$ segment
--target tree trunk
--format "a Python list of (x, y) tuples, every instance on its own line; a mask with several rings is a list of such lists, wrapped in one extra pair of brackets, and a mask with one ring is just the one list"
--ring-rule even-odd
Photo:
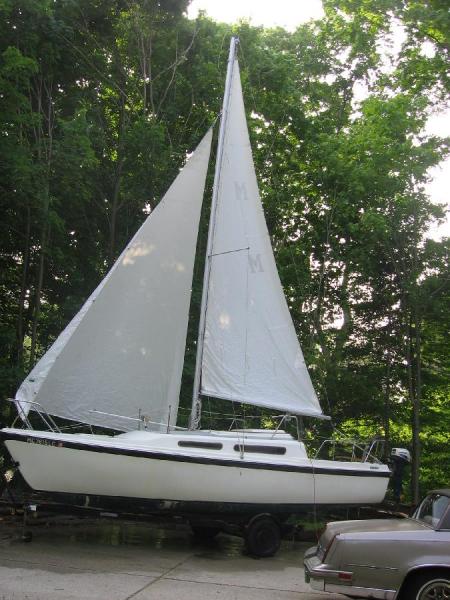
[(45, 264), (45, 256), (47, 251), (48, 231), (48, 210), (49, 206), (48, 189), (47, 192), (47, 197), (44, 201), (44, 208), (43, 223), (41, 235), (41, 244), (37, 277), (37, 282), (35, 292), (35, 305), (33, 317), (29, 363), (30, 368), (34, 365), (36, 357), (37, 335), (38, 322), (40, 317), (41, 307), (41, 297), (42, 293)]
[(17, 346), (16, 355), (18, 365), (21, 369), (23, 365), (23, 344), (25, 335), (24, 320), (24, 308), (26, 296), (26, 292), (28, 287), (28, 278), (30, 255), (31, 214), (30, 206), (27, 206), (26, 232), (23, 253), (22, 273), (21, 280), (21, 285), (18, 303), (18, 313), (16, 329)]
[(118, 159), (113, 190), (111, 202), (110, 223), (110, 235), (109, 240), (108, 261), (109, 267), (114, 263), (116, 242), (117, 222), (117, 216), (120, 209), (120, 192), (122, 173), (124, 162), (124, 158), (123, 156)]
[(383, 454), (386, 460), (388, 458), (390, 449), (390, 405), (391, 383), (391, 354), (389, 349), (387, 357), (386, 372), (385, 386), (384, 393), (384, 402), (383, 425), (384, 435), (385, 441)]
[(45, 264), (45, 258), (47, 253), (50, 228), (49, 221), (51, 162), (52, 164), (53, 144), (54, 112), (53, 107), (52, 84), (51, 80), (47, 82), (41, 74), (36, 80), (35, 93), (40, 120), (35, 132), (37, 155), (38, 163), (42, 164), (42, 173), (40, 178), (42, 206), (41, 217), (42, 221), (40, 241), (40, 252), (35, 291), (35, 303), (32, 323), (31, 342), (29, 366), (33, 367), (36, 357), (38, 321), (40, 317), (42, 302), (42, 294)]
[(413, 400), (413, 416), (412, 421), (413, 445), (412, 482), (411, 480), (412, 488), (413, 501), (416, 505), (420, 499), (420, 474), (421, 452), (420, 434), (421, 428), (420, 416), (421, 402), (421, 326), (419, 316), (418, 301), (416, 297), (415, 302), (415, 377), (415, 392)]
[(117, 217), (121, 207), (120, 197), (123, 169), (125, 162), (125, 135), (127, 122), (126, 109), (126, 104), (127, 98), (124, 90), (126, 86), (126, 76), (121, 62), (120, 55), (116, 47), (115, 56), (115, 60), (118, 71), (118, 75), (120, 94), (118, 100), (118, 115), (117, 138), (117, 159), (114, 165), (114, 176), (110, 202), (109, 223), (108, 265), (110, 266), (114, 263), (117, 237)]
[(412, 499), (414, 503), (418, 503), (420, 494), (419, 487), (420, 459), (420, 392), (418, 388), (417, 375), (418, 364), (417, 355), (415, 361), (413, 354), (413, 340), (416, 344), (417, 332), (413, 333), (413, 325), (412, 318), (410, 316), (408, 326), (406, 354), (407, 369), (408, 391), (412, 412), (412, 454), (411, 477), (411, 489)]

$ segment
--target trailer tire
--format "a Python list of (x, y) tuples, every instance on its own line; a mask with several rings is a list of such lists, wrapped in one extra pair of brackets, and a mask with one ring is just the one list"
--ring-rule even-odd
[(269, 557), (274, 555), (279, 549), (281, 542), (281, 530), (279, 525), (271, 516), (263, 516), (252, 519), (245, 528), (245, 540), (248, 552), (253, 556), (260, 557)]

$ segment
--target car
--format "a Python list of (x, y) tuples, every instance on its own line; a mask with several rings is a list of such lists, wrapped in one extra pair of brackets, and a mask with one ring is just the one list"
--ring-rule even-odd
[(304, 560), (305, 578), (314, 590), (340, 593), (352, 598), (370, 598), (388, 600), (450, 600), (450, 489), (433, 490), (422, 500), (411, 517), (399, 518), (332, 522), (328, 524), (317, 545), (306, 551)]

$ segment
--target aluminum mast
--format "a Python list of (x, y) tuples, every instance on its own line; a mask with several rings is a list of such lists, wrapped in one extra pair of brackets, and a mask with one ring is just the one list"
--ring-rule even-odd
[(220, 181), (225, 131), (227, 121), (233, 69), (236, 57), (237, 46), (239, 42), (238, 37), (231, 37), (230, 46), (226, 79), (219, 134), (211, 208), (206, 254), (206, 260), (204, 274), (198, 336), (193, 392), (192, 405), (189, 428), (196, 429), (199, 427), (201, 415), (201, 404), (200, 391), (201, 371), (204, 341), (209, 282), (211, 269), (211, 258), (215, 226), (217, 207), (218, 192)]

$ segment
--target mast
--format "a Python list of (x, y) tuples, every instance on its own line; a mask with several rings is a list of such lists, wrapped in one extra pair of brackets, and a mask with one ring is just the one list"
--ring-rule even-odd
[(212, 198), (204, 274), (198, 336), (193, 391), (192, 405), (189, 428), (196, 429), (199, 427), (201, 412), (200, 383), (204, 341), (209, 282), (211, 270), (211, 257), (214, 238), (214, 234), (216, 218), (218, 194), (220, 181), (224, 142), (225, 133), (227, 121), (233, 70), (234, 63), (236, 58), (237, 46), (239, 42), (238, 37), (231, 37), (230, 46), (225, 87), (218, 141), (217, 153)]

